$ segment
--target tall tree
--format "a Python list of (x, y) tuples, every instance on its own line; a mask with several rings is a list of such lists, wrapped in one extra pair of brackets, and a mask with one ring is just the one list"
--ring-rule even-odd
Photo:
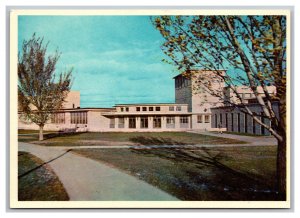
[(21, 118), (37, 124), (39, 127), (39, 140), (43, 140), (43, 129), (45, 125), (55, 111), (61, 108), (64, 101), (71, 88), (72, 72), (73, 68), (67, 71), (56, 75), (55, 73), (57, 61), (59, 60), (60, 54), (57, 50), (51, 55), (47, 55), (47, 47), (49, 43), (43, 44), (43, 38), (37, 37), (33, 34), (32, 38), (27, 41), (25, 40), (22, 45), (22, 49), (19, 53), (18, 62), (18, 106), (21, 113)]
[[(277, 179), (278, 191), (283, 199), (286, 195), (286, 16), (156, 16), (151, 18), (154, 25), (159, 30), (165, 41), (161, 48), (168, 57), (162, 61), (175, 65), (189, 77), (193, 76), (194, 69), (200, 69), (211, 71), (212, 75), (222, 80), (229, 88), (239, 100), (239, 108), (245, 113), (250, 115), (259, 124), (267, 129), (278, 140), (277, 159)], [(247, 105), (243, 103), (241, 95), (236, 88), (241, 85), (250, 87), (263, 111), (263, 116), (271, 119), (272, 125), (269, 125), (261, 121), (259, 115), (252, 112)], [(236, 101), (224, 97), (223, 93), (217, 92), (211, 88), (209, 81), (205, 81), (200, 79), (198, 83), (205, 87), (207, 92), (215, 96), (217, 96), (228, 104), (236, 106)], [(276, 114), (275, 110), (272, 106), (272, 101), (279, 101), (279, 118)], [(276, 85), (276, 96), (272, 95), (268, 92), (268, 85)], [(263, 90), (264, 95), (259, 94), (258, 87)], [(219, 69), (229, 69), (225, 73)]]

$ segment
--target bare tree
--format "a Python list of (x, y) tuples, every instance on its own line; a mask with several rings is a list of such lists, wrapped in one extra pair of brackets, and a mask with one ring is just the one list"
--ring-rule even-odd
[(21, 113), (21, 118), (37, 124), (39, 127), (39, 140), (43, 140), (43, 128), (54, 112), (62, 107), (63, 102), (70, 90), (72, 77), (72, 68), (66, 72), (60, 73), (56, 78), (55, 68), (61, 54), (56, 50), (54, 54), (47, 56), (47, 47), (49, 43), (43, 44), (43, 38), (37, 38), (34, 33), (32, 37), (29, 41), (25, 40), (22, 45), (22, 50), (19, 54), (18, 61), (18, 106)]
[[(198, 83), (205, 87), (206, 91), (215, 96), (217, 96), (228, 104), (239, 107), (244, 113), (249, 114), (259, 124), (267, 129), (278, 140), (277, 166), (278, 191), (284, 199), (286, 195), (286, 16), (157, 16), (151, 18), (152, 22), (166, 40), (161, 47), (163, 51), (168, 57), (162, 61), (175, 65), (188, 77), (192, 76), (196, 69), (200, 69), (210, 71), (212, 75), (225, 83), (239, 101), (239, 105), (231, 99), (225, 98), (223, 93), (214, 91), (209, 81), (199, 79)], [(243, 85), (251, 89), (254, 94), (257, 101), (262, 109), (264, 116), (271, 120), (272, 125), (266, 124), (259, 119), (259, 115), (253, 113), (246, 104), (242, 102), (242, 97), (238, 91), (237, 87)], [(272, 104), (273, 101), (279, 101), (279, 118), (276, 114)], [(270, 94), (267, 89), (270, 84), (276, 86), (276, 96)], [(258, 86), (262, 89), (264, 94), (259, 93)], [(228, 69), (225, 73), (219, 69)]]

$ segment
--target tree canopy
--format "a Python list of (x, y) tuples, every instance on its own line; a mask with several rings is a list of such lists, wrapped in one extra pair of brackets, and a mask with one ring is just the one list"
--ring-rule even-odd
[(47, 52), (47, 47), (49, 43), (44, 43), (42, 38), (38, 37), (34, 34), (28, 41), (25, 40), (22, 45), (22, 49), (19, 54), (18, 61), (18, 106), (23, 118), (36, 124), (41, 128), (43, 128), (45, 124), (50, 118), (51, 114), (56, 110), (60, 109), (71, 87), (72, 77), (72, 69), (56, 75), (56, 66), (61, 54), (56, 50), (54, 54), (48, 55)]
[[(183, 72), (184, 76), (190, 77), (198, 70), (210, 71), (213, 76), (222, 80), (229, 89), (234, 93), (236, 98), (240, 99), (239, 104), (239, 108), (244, 113), (251, 115), (255, 121), (269, 130), (271, 134), (275, 136), (278, 141), (278, 159), (277, 157), (279, 189), (281, 193), (285, 193), (286, 151), (286, 99), (287, 59), (286, 48), (287, 44), (286, 37), (286, 16), (277, 15), (255, 16), (200, 16), (157, 16), (151, 17), (153, 24), (160, 32), (165, 40), (161, 47), (162, 51), (168, 56), (163, 61), (167, 63), (175, 65), (179, 71)], [(243, 103), (242, 96), (238, 91), (238, 86), (245, 86), (251, 89), (263, 112), (263, 116), (269, 118), (273, 125), (268, 125), (262, 122), (259, 115), (254, 113), (249, 109), (248, 105)], [(210, 82), (199, 79), (198, 83), (206, 87), (207, 92), (215, 96), (217, 96), (225, 102), (234, 106), (238, 105), (231, 99), (226, 99), (222, 93), (217, 94), (215, 90), (209, 86)], [(278, 118), (271, 103), (275, 101), (279, 101), (279, 116)], [(271, 85), (276, 87), (276, 95), (270, 95), (267, 87)], [(263, 94), (258, 92), (258, 87), (263, 90)], [(192, 87), (197, 90), (198, 87)]]

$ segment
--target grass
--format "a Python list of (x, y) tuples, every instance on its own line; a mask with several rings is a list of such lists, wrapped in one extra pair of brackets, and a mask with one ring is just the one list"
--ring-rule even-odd
[[(32, 130), (18, 129), (18, 134), (38, 134), (39, 132), (39, 130)], [(53, 133), (57, 131), (45, 131), (45, 130), (42, 132), (47, 133)]]
[(101, 162), (125, 172), (149, 183), (161, 189), (182, 200), (197, 200), (201, 201), (218, 200), (278, 200), (275, 191), (276, 146), (260, 146), (258, 147), (225, 147), (182, 149), (169, 148), (143, 149), (84, 149), (72, 150), (76, 153)]
[(183, 132), (133, 132), (135, 133), (118, 132), (96, 133), (89, 132), (87, 133), (78, 133), (58, 134), (60, 133), (53, 134), (49, 134), (45, 135), (45, 141), (40, 142), (37, 135), (19, 135), (19, 141), (35, 143), (50, 146), (71, 146), (94, 145), (124, 145), (128, 144), (143, 145), (183, 145), (190, 144), (188, 145), (199, 144), (242, 144), (246, 142), (244, 142), (232, 139), (227, 139), (219, 137), (214, 136), (210, 136), (193, 133)]
[(65, 201), (70, 200), (63, 186), (53, 171), (46, 165), (42, 165), (43, 161), (36, 157), (28, 153), (24, 152), (18, 152), (18, 197), (19, 201)]
[[(264, 137), (267, 135), (252, 134), (248, 133), (236, 132), (229, 132), (225, 131), (222, 133), (226, 134), (230, 134), (237, 135), (245, 136), (260, 137)], [(215, 133), (218, 133), (216, 130)]]

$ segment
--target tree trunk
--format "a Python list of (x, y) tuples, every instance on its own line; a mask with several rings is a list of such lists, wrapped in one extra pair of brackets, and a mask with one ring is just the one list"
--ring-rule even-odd
[(286, 200), (286, 170), (287, 172), (286, 164), (286, 139), (284, 136), (284, 140), (280, 141), (278, 141), (277, 156), (277, 188), (279, 196), (279, 200)]
[(43, 139), (43, 127), (45, 126), (39, 126), (39, 141), (42, 141)]

